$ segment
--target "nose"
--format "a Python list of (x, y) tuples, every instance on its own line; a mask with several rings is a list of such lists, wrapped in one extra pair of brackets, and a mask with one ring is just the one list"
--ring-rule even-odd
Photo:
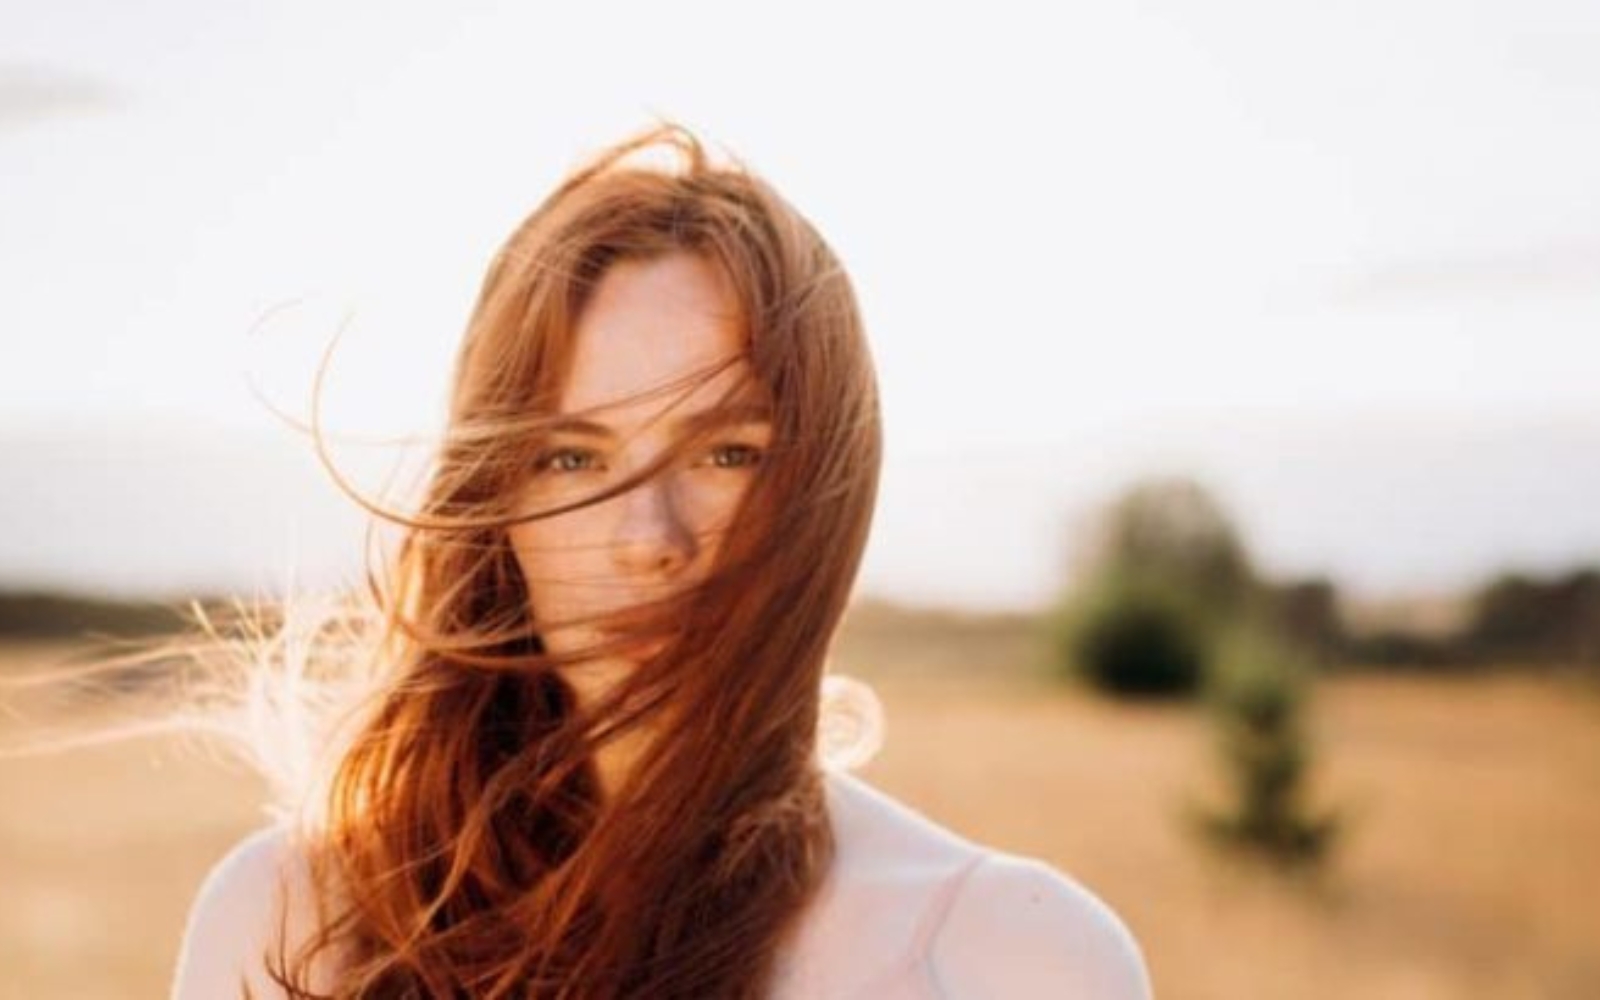
[(677, 508), (669, 475), (657, 475), (616, 498), (622, 507), (612, 547), (614, 561), (619, 568), (631, 574), (647, 577), (672, 577), (691, 562), (696, 552), (696, 539)]

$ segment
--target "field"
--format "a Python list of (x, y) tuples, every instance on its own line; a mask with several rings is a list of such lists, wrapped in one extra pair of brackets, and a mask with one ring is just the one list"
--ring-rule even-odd
[[(1202, 718), (1181, 707), (1115, 705), (1034, 679), (1025, 666), (1037, 652), (1017, 622), (895, 618), (853, 620), (837, 651), (833, 669), (871, 680), (887, 710), (887, 743), (861, 775), (945, 824), (999, 847), (1047, 859), (1091, 888), (1121, 914), (1144, 947), (1158, 996), (1172, 1000), (1454, 998), (1573, 1000), (1600, 996), (1600, 698), (1572, 681), (1499, 674), (1462, 679), (1357, 675), (1324, 680), (1312, 703), (1311, 732), (1317, 755), (1312, 800), (1352, 810), (1352, 828), (1321, 888), (1300, 888), (1219, 864), (1183, 835), (1174, 814), (1184, 797), (1215, 794), (1210, 738)], [(207, 867), (239, 836), (259, 823), (260, 784), (247, 774), (170, 741), (146, 740), (38, 759), (0, 761), (0, 997), (90, 999), (164, 996), (187, 904)], [(60, 653), (56, 647), (0, 649), (0, 670)]]

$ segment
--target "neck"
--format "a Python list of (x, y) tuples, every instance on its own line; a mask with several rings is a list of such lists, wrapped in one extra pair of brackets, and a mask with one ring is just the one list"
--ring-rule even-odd
[(602, 800), (608, 804), (614, 801), (618, 791), (636, 765), (637, 761), (648, 745), (648, 735), (636, 729), (619, 736), (600, 748), (595, 755), (595, 764)]
[[(649, 733), (639, 727), (634, 727), (610, 740), (594, 753), (595, 770), (603, 802), (611, 803), (649, 744)], [(579, 708), (586, 713), (591, 712), (604, 694), (610, 690), (633, 665), (608, 662), (585, 663), (567, 673), (566, 679), (575, 691)]]

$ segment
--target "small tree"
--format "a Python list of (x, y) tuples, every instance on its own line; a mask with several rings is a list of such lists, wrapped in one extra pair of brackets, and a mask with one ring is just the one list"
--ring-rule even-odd
[(1229, 515), (1212, 494), (1190, 476), (1152, 477), (1135, 484), (1112, 503), (1086, 548), (1083, 570), (1092, 578), (1108, 573), (1157, 579), (1180, 590), (1208, 617), (1224, 618), (1246, 611), (1259, 592), (1256, 575), (1244, 544)]
[(1318, 865), (1326, 857), (1344, 820), (1336, 811), (1313, 815), (1305, 804), (1307, 775), (1312, 757), (1301, 721), (1313, 668), (1302, 654), (1260, 626), (1242, 626), (1231, 631), (1221, 645), (1204, 698), (1216, 724), (1220, 755), (1228, 785), (1229, 801), (1221, 810), (1190, 803), (1188, 817), (1203, 838), (1213, 845), (1262, 858), (1280, 866), (1295, 868)]

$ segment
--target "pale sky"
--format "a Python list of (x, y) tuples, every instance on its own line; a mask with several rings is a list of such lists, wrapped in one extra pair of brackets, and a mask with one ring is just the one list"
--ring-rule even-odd
[[(1572, 2), (1188, 3), (920, 6), (806, 3), (775, 12), (746, 5), (86, 3), (2, 4), (0, 37), (0, 443), (7, 443), (0, 577), (163, 587), (273, 572), (291, 528), (326, 548), (345, 526), (316, 482), (268, 503), (260, 489), (294, 447), (246, 387), (248, 374), (282, 407), (302, 410), (318, 350), (348, 309), (354, 318), (329, 384), (329, 418), (343, 431), (429, 431), (441, 415), (447, 368), (484, 267), (501, 240), (577, 159), (662, 115), (684, 121), (764, 174), (815, 222), (852, 271), (883, 381), (889, 462), (863, 587), (910, 598), (995, 605), (1032, 603), (1051, 586), (1063, 517), (1146, 464), (1196, 468), (1240, 511), (1264, 565), (1286, 572), (1326, 571), (1368, 589), (1444, 586), (1506, 561), (1550, 564), (1600, 553), (1600, 374), (1600, 4)], [(238, 469), (165, 495), (188, 446), (144, 452), (113, 480), (100, 458), (179, 427), (206, 434)], [(161, 529), (213, 521), (217, 504), (231, 511), (205, 545), (176, 545)]]

